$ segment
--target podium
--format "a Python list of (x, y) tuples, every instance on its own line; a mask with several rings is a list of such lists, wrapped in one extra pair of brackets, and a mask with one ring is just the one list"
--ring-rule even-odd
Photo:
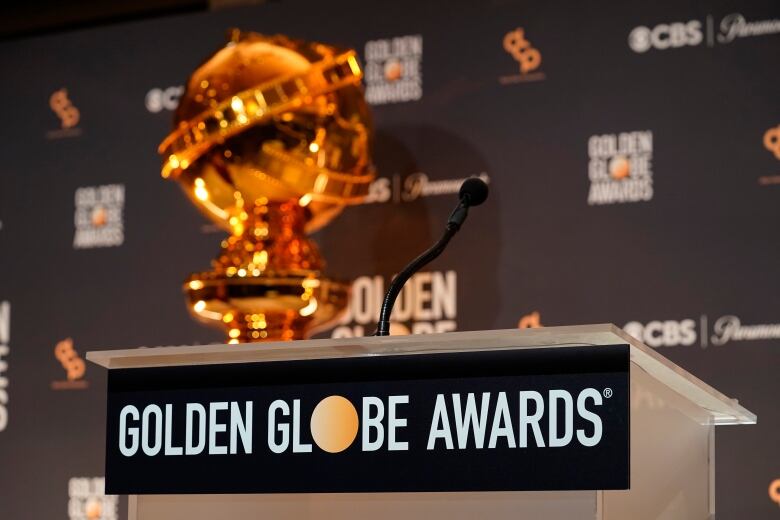
[(129, 495), (129, 519), (403, 519), (706, 519), (715, 515), (715, 426), (756, 423), (755, 415), (613, 325), (580, 326), (255, 344), (149, 348), (90, 352), (87, 359), (109, 370), (106, 463), (106, 493)]

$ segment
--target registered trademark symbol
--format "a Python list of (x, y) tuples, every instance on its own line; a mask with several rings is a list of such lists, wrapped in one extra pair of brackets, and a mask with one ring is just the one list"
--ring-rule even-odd
[(604, 397), (607, 398), (611, 398), (613, 394), (613, 392), (611, 388), (605, 388), (603, 392)]

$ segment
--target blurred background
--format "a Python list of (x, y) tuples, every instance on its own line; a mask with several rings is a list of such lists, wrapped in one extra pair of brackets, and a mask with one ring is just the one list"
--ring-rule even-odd
[(780, 410), (776, 404), (780, 389), (780, 246), (775, 238), (780, 212), (780, 4), (776, 0), (620, 2), (579, 3), (549, 0), (460, 2), (234, 1), (139, 0), (112, 2), (78, 1), (10, 3), (0, 18), (1, 124), (0, 212), (0, 518), (124, 519), (125, 498), (103, 495), (105, 372), (83, 362), (87, 350), (223, 342), (223, 333), (194, 322), (186, 308), (181, 284), (189, 272), (207, 269), (224, 233), (199, 213), (175, 183), (162, 180), (157, 146), (171, 129), (173, 115), (189, 74), (223, 44), (230, 28), (316, 40), (356, 50), (365, 72), (364, 85), (375, 123), (374, 154), (377, 176), (365, 203), (350, 208), (314, 236), (328, 262), (329, 275), (353, 282), (352, 301), (343, 321), (318, 337), (346, 337), (372, 334), (381, 298), (389, 278), (441, 233), (462, 179), (477, 174), (490, 183), (491, 199), (476, 210), (445, 254), (414, 278), (397, 303), (394, 332), (422, 333), (613, 322), (757, 414), (758, 425), (717, 431), (717, 518), (780, 518)]

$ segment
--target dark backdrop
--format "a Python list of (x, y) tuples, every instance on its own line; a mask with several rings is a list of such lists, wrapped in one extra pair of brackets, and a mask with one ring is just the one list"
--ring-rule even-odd
[[(79, 376), (79, 359), (94, 349), (220, 342), (222, 335), (190, 320), (179, 287), (186, 273), (207, 268), (221, 237), (173, 184), (160, 178), (156, 146), (169, 130), (176, 96), (188, 73), (223, 42), (228, 27), (290, 35), (353, 47), (376, 72), (370, 83), (377, 129), (376, 159), (379, 175), (372, 202), (350, 209), (316, 236), (335, 276), (357, 280), (361, 287), (350, 316), (328, 336), (371, 332), (375, 323), (365, 317), (378, 300), (387, 277), (437, 236), (455, 200), (439, 182), (481, 174), (490, 180), (491, 195), (448, 249), (405, 294), (403, 324), (408, 330), (460, 330), (615, 322), (759, 415), (757, 426), (718, 429), (717, 440), (718, 518), (777, 518), (779, 509), (766, 490), (780, 474), (777, 452), (780, 345), (780, 248), (775, 234), (780, 212), (780, 66), (780, 4), (772, 0), (734, 2), (519, 2), (294, 2), (175, 17), (3, 43), (0, 47), (2, 121), (0, 147), (0, 330), (0, 404), (0, 515), (4, 518), (78, 518), (100, 506), (108, 519), (116, 506), (101, 497), (105, 372), (91, 365)], [(366, 60), (366, 42), (407, 37), (422, 51), (389, 58), (403, 63), (401, 80), (391, 81), (383, 74), (386, 59)], [(519, 28), (541, 58), (540, 66), (524, 71), (503, 43), (506, 34)], [(95, 207), (106, 223), (94, 225)]]

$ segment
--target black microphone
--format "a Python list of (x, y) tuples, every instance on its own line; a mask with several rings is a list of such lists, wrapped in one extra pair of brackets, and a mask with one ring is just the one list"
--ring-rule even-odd
[(381, 307), (379, 319), (375, 336), (389, 336), (390, 318), (397, 296), (409, 278), (421, 268), (436, 258), (443, 252), (450, 240), (459, 230), (467, 218), (469, 207), (482, 204), (488, 197), (488, 185), (481, 179), (477, 177), (471, 177), (464, 181), (459, 191), (459, 203), (449, 218), (443, 235), (436, 243), (413, 260), (394, 278), (389, 287)]

